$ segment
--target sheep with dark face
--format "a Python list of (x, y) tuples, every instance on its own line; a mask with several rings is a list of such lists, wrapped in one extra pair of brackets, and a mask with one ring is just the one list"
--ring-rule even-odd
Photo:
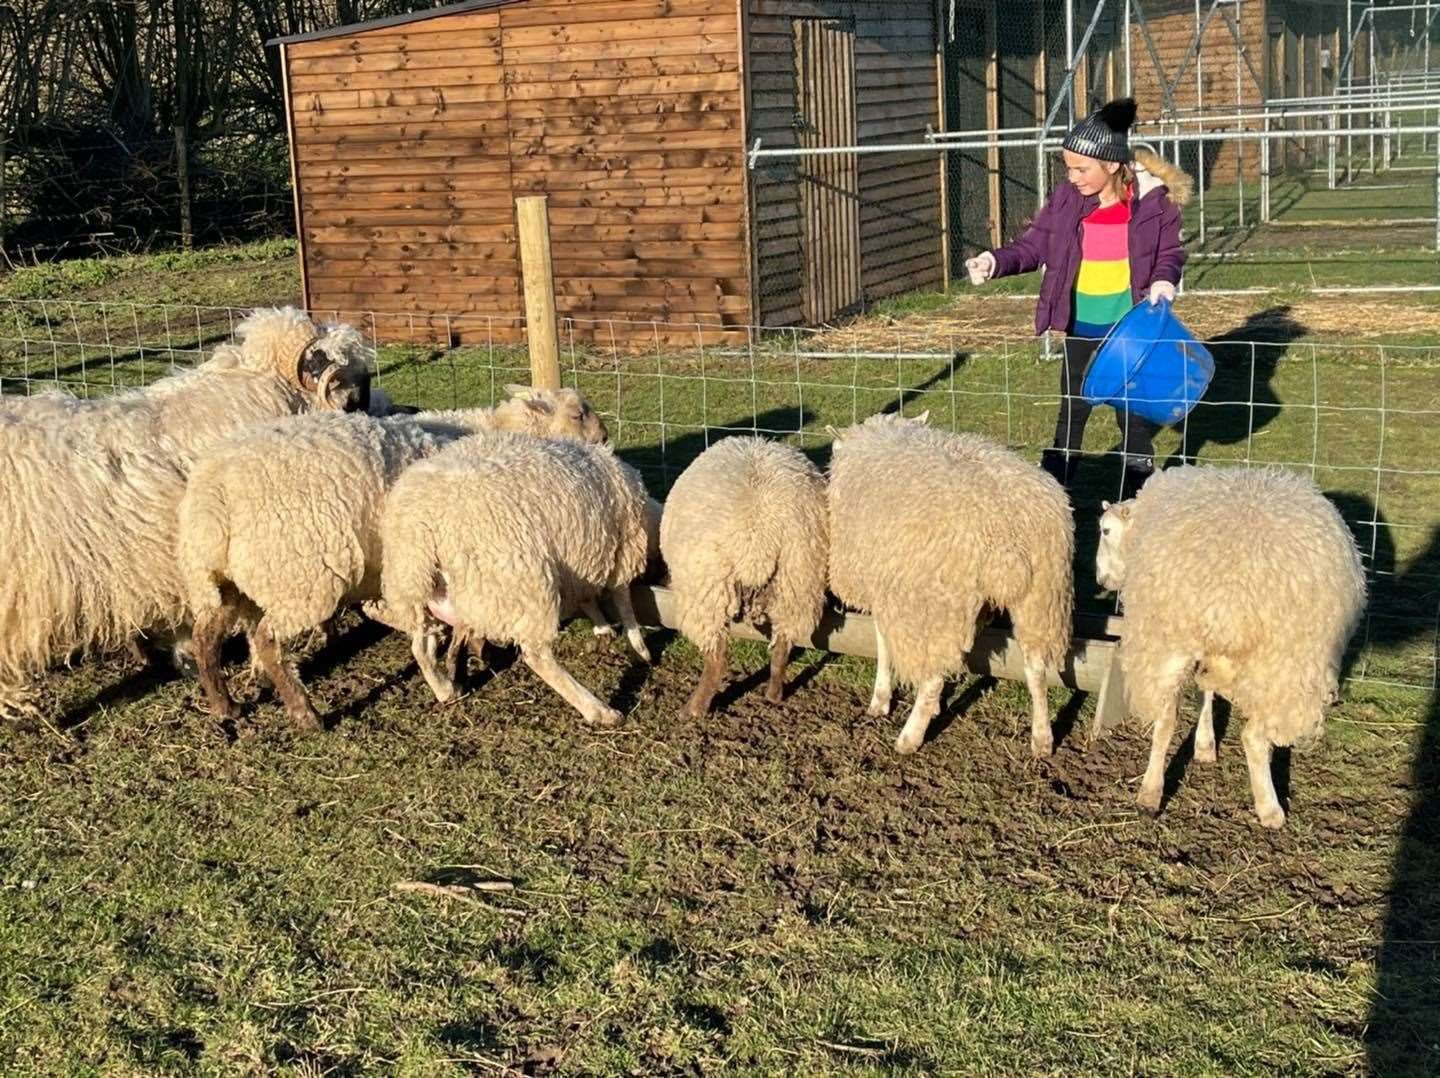
[(1365, 583), (1356, 543), (1336, 509), (1308, 479), (1278, 468), (1246, 470), (1186, 466), (1158, 473), (1133, 500), (1104, 505), (1097, 561), (1098, 582), (1120, 593), (1124, 612), (1120, 653), (1130, 711), (1153, 729), (1150, 757), (1137, 799), (1142, 809), (1159, 812), (1166, 752), (1174, 730), (1181, 690), (1192, 676), (1206, 694), (1195, 736), (1195, 759), (1208, 763), (1216, 758), (1211, 706), (1216, 692), (1233, 702), (1247, 720), (1242, 734), (1256, 814), (1264, 827), (1280, 828), (1286, 819), (1273, 785), (1270, 760), (1274, 746), (1305, 745), (1322, 735), (1327, 705), (1337, 699), (1339, 667), (1365, 603)]
[(294, 308), (258, 310), (236, 327), (237, 343), (222, 345), (206, 363), (146, 387), (92, 402), (49, 394), (0, 409), (0, 564), (7, 568), (0, 576), (0, 714), (35, 714), (28, 681), (52, 664), (84, 652), (112, 650), (131, 645), (137, 636), (186, 636), (189, 614), (174, 555), (177, 509), (192, 462), (208, 446), (253, 422), (311, 411), (356, 409), (367, 402), (372, 355), (361, 336), (349, 326), (319, 327)]

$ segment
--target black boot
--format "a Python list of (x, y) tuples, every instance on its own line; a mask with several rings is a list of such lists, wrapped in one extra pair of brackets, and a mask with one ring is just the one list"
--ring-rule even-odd
[(1151, 464), (1143, 464), (1128, 463), (1124, 469), (1122, 480), (1121, 501), (1133, 499), (1152, 475), (1154, 470)]
[(1043, 450), (1040, 463), (1041, 468), (1059, 482), (1064, 488), (1068, 489), (1073, 479), (1078, 463), (1078, 457), (1058, 448), (1052, 448)]

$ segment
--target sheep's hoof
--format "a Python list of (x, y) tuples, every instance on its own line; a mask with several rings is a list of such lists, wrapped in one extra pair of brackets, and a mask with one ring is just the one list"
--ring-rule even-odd
[(297, 730), (308, 732), (322, 731), (324, 727), (318, 715), (312, 707), (297, 708), (289, 712), (290, 720)]
[(1271, 829), (1282, 829), (1286, 818), (1283, 809), (1277, 805), (1266, 811), (1257, 811), (1259, 821), (1262, 826)]
[(1147, 815), (1154, 817), (1159, 815), (1161, 804), (1161, 790), (1151, 791), (1142, 789), (1138, 795), (1136, 801), (1138, 808)]
[(891, 702), (887, 699), (882, 700), (873, 698), (867, 708), (866, 712), (867, 716), (879, 718), (889, 717), (891, 707)]
[(897, 739), (895, 744), (895, 748), (898, 753), (902, 755), (908, 755), (916, 753), (921, 747), (923, 743), (923, 737), (917, 738), (912, 738), (903, 732)]
[(785, 695), (783, 687), (771, 686), (765, 690), (764, 698), (770, 703), (779, 705), (784, 702)]
[(607, 624), (598, 624), (593, 626), (592, 631), (592, 635), (597, 638), (604, 637), (611, 637), (615, 635), (614, 628)]
[(1045, 759), (1053, 756), (1054, 746), (1053, 735), (1048, 732), (1043, 736), (1032, 736), (1031, 746), (1033, 756), (1037, 759)]
[(605, 707), (598, 710), (593, 721), (595, 725), (606, 727), (613, 727), (621, 722), (622, 716), (618, 710), (609, 707)]
[(1217, 762), (1217, 753), (1215, 744), (1203, 745), (1197, 744), (1194, 749), (1193, 758), (1195, 762), (1211, 764)]

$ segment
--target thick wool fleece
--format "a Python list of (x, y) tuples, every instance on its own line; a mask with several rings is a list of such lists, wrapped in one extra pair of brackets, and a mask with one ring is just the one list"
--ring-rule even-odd
[[(242, 345), (223, 347), (210, 362), (144, 389), (94, 403), (53, 396), (0, 414), (0, 564), (8, 570), (0, 574), (0, 710), (27, 677), (79, 650), (106, 650), (127, 644), (138, 633), (170, 631), (188, 621), (175, 555), (177, 509), (195, 454), (252, 422), (326, 406), (298, 382), (299, 356), (290, 352), (316, 339), (299, 331), (292, 312), (258, 312), (236, 329), (246, 331)], [(334, 329), (330, 368), (368, 376), (369, 353), (354, 330)]]
[(730, 623), (738, 617), (768, 624), (772, 635), (802, 645), (812, 634), (822, 612), (827, 579), (828, 519), (824, 478), (814, 464), (795, 448), (759, 437), (731, 437), (716, 443), (692, 463), (675, 483), (665, 503), (659, 543), (678, 605), (678, 628), (706, 654), (724, 645)]
[(197, 462), (180, 506), (178, 555), (191, 607), (196, 615), (221, 606), (220, 584), (230, 584), (258, 608), (279, 643), (323, 624), (345, 604), (379, 597), (381, 563), (380, 516), (386, 494), (407, 467), (431, 456), (455, 440), (480, 431), (509, 430), (535, 437), (597, 437), (578, 417), (589, 410), (563, 407), (581, 400), (571, 389), (536, 395), (546, 406), (538, 410), (523, 400), (509, 399), (494, 409), (464, 409), (379, 419), (364, 415), (316, 415), (254, 426), (214, 448)]
[(951, 434), (884, 416), (841, 432), (834, 445), (829, 486), (831, 591), (848, 606), (872, 613), (889, 648), (895, 676), (910, 685), (957, 673), (973, 644), (983, 608), (1008, 609), (1017, 639), (1025, 654), (1058, 666), (1068, 649), (1071, 638), (1073, 526), (1067, 495), (1055, 480), (1014, 453), (976, 434)]
[(1133, 713), (1150, 723), (1173, 702), (1180, 683), (1198, 663), (1197, 683), (1227, 698), (1276, 745), (1303, 744), (1322, 733), (1326, 704), (1336, 697), (1342, 657), (1365, 604), (1363, 568), (1352, 536), (1336, 509), (1307, 478), (1276, 468), (1254, 470), (1187, 467), (1157, 473), (1130, 504), (1131, 521), (1122, 546), (1124, 629), (1120, 652)]
[(640, 577), (646, 565), (648, 499), (639, 475), (606, 446), (534, 439), (505, 432), (465, 438), (405, 472), (386, 501), (381, 527), (384, 562), (381, 591), (396, 627), (415, 633), (424, 627), (431, 598), (448, 597), (457, 623), (475, 637), (537, 649), (549, 644), (559, 632), (561, 619), (586, 600)]
[[(119, 453), (151, 445), (191, 459), (201, 450), (250, 423), (280, 416), (347, 406), (334, 389), (368, 382), (372, 353), (361, 335), (349, 325), (319, 327), (294, 308), (258, 310), (236, 326), (237, 341), (219, 346), (210, 359), (196, 367), (170, 375), (146, 387), (123, 391), (103, 398), (83, 399), (57, 392), (25, 398), (6, 398), (1, 412), (29, 422), (62, 423), (84, 432), (89, 440)], [(308, 345), (311, 354), (322, 352), (338, 376), (327, 399), (316, 395), (315, 387), (307, 384), (298, 365)]]

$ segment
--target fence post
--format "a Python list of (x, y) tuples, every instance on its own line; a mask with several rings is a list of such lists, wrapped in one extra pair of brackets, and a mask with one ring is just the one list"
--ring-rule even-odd
[(173, 131), (176, 151), (180, 209), (180, 227), (182, 247), (187, 250), (191, 249), (193, 241), (192, 209), (188, 162), (188, 142), (185, 124), (174, 124)]
[(548, 224), (547, 196), (518, 197), (516, 202), (526, 315), (527, 337), (531, 366), (532, 386), (538, 389), (560, 389), (559, 351), (552, 258)]
[(1268, 110), (1264, 120), (1264, 132), (1266, 136), (1260, 140), (1260, 223), (1269, 223), (1271, 219), (1271, 170), (1272, 166), (1271, 153), (1271, 143), (1268, 137), (1270, 130), (1270, 120)]

